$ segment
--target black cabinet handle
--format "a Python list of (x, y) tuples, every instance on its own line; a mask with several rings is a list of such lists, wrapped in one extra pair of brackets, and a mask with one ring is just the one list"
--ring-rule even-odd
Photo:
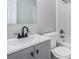
[(37, 48), (36, 53), (39, 54), (39, 50)]
[(32, 52), (30, 53), (33, 58), (34, 54), (34, 53)]

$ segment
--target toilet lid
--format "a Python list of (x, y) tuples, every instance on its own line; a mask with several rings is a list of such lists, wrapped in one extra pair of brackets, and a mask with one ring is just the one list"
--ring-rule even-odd
[(52, 52), (58, 55), (65, 57), (70, 55), (71, 53), (70, 49), (66, 47), (56, 47), (56, 48), (52, 50)]

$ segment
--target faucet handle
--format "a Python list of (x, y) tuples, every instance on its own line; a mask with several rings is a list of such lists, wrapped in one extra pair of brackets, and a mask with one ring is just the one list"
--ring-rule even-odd
[(19, 35), (17, 37), (18, 39), (22, 37), (21, 36), (20, 33), (14, 33), (15, 35)]

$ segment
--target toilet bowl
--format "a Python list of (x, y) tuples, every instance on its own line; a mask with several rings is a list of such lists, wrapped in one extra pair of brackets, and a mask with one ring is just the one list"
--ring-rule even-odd
[[(53, 54), (55, 58), (60, 59), (70, 59), (71, 55), (71, 49), (70, 51), (71, 47), (70, 49), (70, 44), (67, 43), (62, 41), (58, 41), (58, 35), (59, 37), (58, 33), (54, 32), (55, 33), (49, 33), (42, 35), (48, 37), (51, 39), (51, 52), (53, 57)], [(59, 46), (55, 46), (57, 45), (57, 42)], [(53, 58), (54, 57), (50, 58), (53, 59)]]
[[(52, 49), (51, 50), (52, 54), (58, 59), (70, 59), (71, 57), (71, 47), (69, 43), (61, 41), (57, 41), (58, 44), (60, 44), (56, 47)], [(53, 59), (53, 58), (52, 57), (52, 59)]]
[[(71, 54), (71, 52), (69, 48), (62, 46), (58, 47), (57, 47), (51, 50), (52, 53), (56, 58), (61, 59), (69, 59)], [(53, 58), (52, 57), (52, 59), (53, 59)]]

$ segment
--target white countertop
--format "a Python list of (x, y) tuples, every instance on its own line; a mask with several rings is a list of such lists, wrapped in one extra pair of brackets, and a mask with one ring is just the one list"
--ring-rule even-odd
[(25, 38), (19, 39), (16, 38), (10, 39), (7, 41), (7, 55), (9, 55), (10, 54), (18, 51), (24, 49), (35, 45), (45, 41), (50, 40), (49, 38), (41, 36), (42, 35), (35, 34), (34, 35), (30, 35), (30, 36)]

